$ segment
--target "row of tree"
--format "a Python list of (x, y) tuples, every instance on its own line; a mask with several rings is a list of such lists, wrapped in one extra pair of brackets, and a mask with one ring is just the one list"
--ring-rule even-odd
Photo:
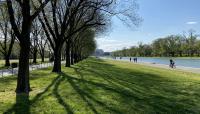
[[(82, 60), (87, 57), (92, 53), (93, 53), (96, 47), (95, 36), (101, 34), (105, 31), (109, 24), (112, 16), (116, 16), (125, 23), (129, 25), (137, 25), (140, 19), (135, 13), (135, 4), (134, 0), (130, 1), (112, 0), (1, 0), (0, 3), (1, 10), (0, 15), (1, 28), (0, 33), (3, 40), (1, 40), (1, 49), (4, 56), (5, 60), (9, 62), (10, 54), (12, 50), (13, 44), (17, 42), (20, 48), (19, 55), (19, 68), (18, 73), (16, 93), (29, 93), (30, 89), (29, 76), (29, 59), (31, 55), (33, 58), (33, 62), (37, 63), (36, 62), (38, 53), (39, 52), (42, 59), (44, 59), (45, 51), (51, 52), (54, 63), (53, 67), (52, 72), (61, 72), (61, 60), (65, 58), (67, 67)], [(122, 6), (128, 6), (126, 7), (120, 7)]]
[(198, 37), (197, 33), (196, 35), (194, 30), (189, 30), (188, 35), (184, 34), (182, 35), (171, 35), (164, 38), (159, 38), (155, 40), (150, 44), (145, 44), (139, 43), (139, 45), (138, 46), (134, 46), (128, 49), (124, 48), (124, 49), (112, 52), (112, 55), (116, 57), (119, 56), (135, 56), (150, 57), (154, 56), (158, 57), (165, 56), (179, 57), (188, 56), (192, 57), (195, 56), (200, 56), (200, 39), (199, 41)]
[[(10, 59), (17, 59), (19, 58), (20, 46), (19, 41), (17, 40), (15, 35), (13, 31), (9, 22), (9, 16), (7, 13), (7, 8), (6, 4), (1, 4), (0, 11), (1, 16), (0, 21), (0, 58), (1, 58), (5, 59), (5, 66), (10, 66)], [(47, 47), (47, 41), (45, 38), (44, 32), (43, 34), (42, 31), (41, 27), (37, 27), (35, 24), (37, 23), (33, 23), (33, 27), (32, 29), (30, 39), (31, 37), (31, 49), (30, 58), (33, 58), (33, 63), (37, 63), (37, 57), (38, 53), (37, 53), (39, 50), (39, 54), (42, 60), (42, 62), (44, 62), (44, 58), (47, 57), (48, 57), (47, 54), (46, 45)], [(20, 23), (19, 21), (18, 24)]]

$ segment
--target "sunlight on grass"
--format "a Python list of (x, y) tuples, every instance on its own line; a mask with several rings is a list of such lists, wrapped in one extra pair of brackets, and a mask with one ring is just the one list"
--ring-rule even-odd
[(187, 73), (182, 71), (170, 70), (148, 67), (140, 65), (123, 62), (90, 58), (70, 68), (62, 67), (63, 73), (57, 74), (51, 72), (51, 68), (34, 71), (31, 74), (31, 87), (33, 90), (28, 98), (26, 96), (22, 95), (16, 97), (14, 92), (16, 84), (16, 78), (12, 77), (0, 78), (0, 113), (6, 112), (9, 113), (33, 113), (37, 114), (41, 113), (72, 114), (72, 113), (79, 114), (93, 114), (91, 113), (99, 114), (106, 113), (121, 114), (144, 113), (195, 113), (200, 113), (200, 78), (198, 74)]

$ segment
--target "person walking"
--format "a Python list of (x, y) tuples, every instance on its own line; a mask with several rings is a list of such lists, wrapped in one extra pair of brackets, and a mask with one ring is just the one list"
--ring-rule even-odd
[(134, 58), (134, 63), (137, 63), (137, 58)]
[(170, 65), (168, 65), (172, 68), (175, 68), (175, 63), (171, 58), (170, 61)]
[(132, 59), (130, 56), (130, 61), (131, 63)]

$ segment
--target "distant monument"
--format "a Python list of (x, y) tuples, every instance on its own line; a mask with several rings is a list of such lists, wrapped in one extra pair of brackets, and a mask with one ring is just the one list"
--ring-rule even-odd
[(101, 49), (96, 49), (93, 55), (96, 56), (103, 56), (104, 55), (104, 51)]
[(93, 55), (96, 56), (110, 56), (112, 54), (109, 52), (104, 52), (103, 49), (96, 49)]

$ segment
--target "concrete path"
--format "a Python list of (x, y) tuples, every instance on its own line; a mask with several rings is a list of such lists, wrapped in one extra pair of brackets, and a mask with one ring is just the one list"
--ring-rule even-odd
[[(4, 69), (0, 70), (0, 78), (3, 77), (17, 74), (18, 72), (18, 68), (12, 68), (14, 69), (10, 68), (8, 69)], [(34, 65), (30, 65), (29, 68), (30, 71), (36, 70), (44, 68), (49, 68), (47, 67), (53, 66), (53, 62), (51, 63), (45, 63)], [(64, 64), (65, 62), (66, 61), (62, 61), (61, 64)]]
[[(174, 68), (175, 70), (179, 70), (189, 72), (196, 73), (200, 74), (200, 68), (185, 67), (183, 67), (185, 66), (176, 66), (176, 68)], [(139, 64), (147, 66), (160, 68), (169, 69), (173, 69), (169, 67), (169, 65), (159, 64), (151, 63), (143, 62), (139, 62), (141, 63), (137, 63), (135, 64)]]

